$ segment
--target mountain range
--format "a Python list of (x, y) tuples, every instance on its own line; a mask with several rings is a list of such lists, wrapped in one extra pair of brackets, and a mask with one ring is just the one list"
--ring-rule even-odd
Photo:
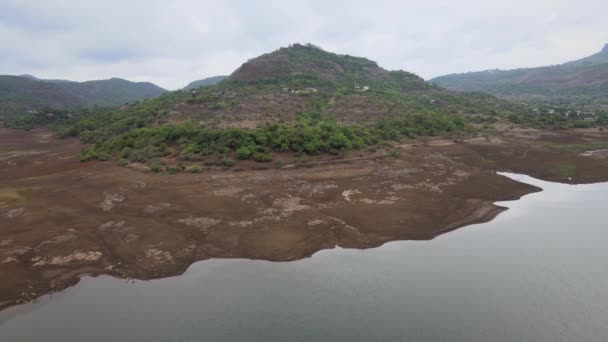
[(9, 75), (0, 75), (0, 113), (7, 114), (39, 110), (46, 108), (51, 108), (56, 110), (75, 109), (82, 107), (96, 106), (115, 106), (143, 99), (157, 97), (167, 91), (149, 82), (133, 82), (117, 78), (102, 80), (78, 82), (63, 80), (49, 80), (39, 79), (30, 75), (13, 76)]
[(558, 104), (562, 103), (572, 105), (600, 108), (608, 108), (608, 43), (600, 52), (581, 59), (557, 65), (533, 68), (525, 68), (510, 70), (491, 70), (448, 75), (435, 78), (429, 81), (444, 88), (460, 91), (477, 91), (489, 93), (506, 99), (527, 102), (540, 102)]

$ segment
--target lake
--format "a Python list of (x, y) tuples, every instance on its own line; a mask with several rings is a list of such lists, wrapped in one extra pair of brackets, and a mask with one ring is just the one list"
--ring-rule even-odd
[(85, 278), (76, 286), (33, 303), (0, 312), (0, 341), (370, 341), (608, 341), (608, 184), (572, 185), (545, 182), (521, 175), (508, 176), (544, 188), (543, 192), (528, 195), (517, 201), (498, 203), (511, 208), (489, 223), (469, 226), (428, 241), (394, 242), (372, 250), (347, 250), (338, 248), (317, 253), (311, 258), (294, 262), (276, 263), (246, 260), (210, 260), (196, 263), (182, 276), (150, 281), (128, 281), (109, 277)]

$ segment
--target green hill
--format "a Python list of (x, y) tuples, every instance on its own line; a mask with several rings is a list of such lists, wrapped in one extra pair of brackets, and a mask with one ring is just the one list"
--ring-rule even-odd
[(369, 86), (374, 89), (413, 90), (427, 90), (431, 88), (423, 79), (414, 74), (402, 71), (388, 71), (379, 67), (376, 62), (364, 58), (332, 53), (310, 44), (305, 45), (295, 44), (286, 48), (281, 48), (271, 53), (265, 54), (246, 62), (231, 75), (229, 79), (234, 82), (249, 83), (280, 83), (284, 86), (325, 86), (337, 88), (343, 86), (351, 87), (358, 86)]
[(222, 81), (228, 77), (229, 76), (213, 76), (215, 77), (211, 77), (191, 82), (187, 86), (182, 89), (185, 90), (192, 90), (203, 87), (210, 86), (214, 85)]
[(511, 70), (492, 70), (459, 74), (455, 74), (434, 78), (430, 82), (452, 90), (461, 91), (476, 91), (489, 93), (506, 99), (529, 102), (537, 102), (574, 105), (586, 108), (608, 109), (608, 43), (601, 51), (591, 56), (559, 65), (543, 67)]
[(116, 109), (80, 113), (71, 117), (31, 117), (12, 122), (13, 127), (29, 128), (40, 123), (54, 125), (61, 136), (77, 136), (94, 146), (81, 154), (82, 160), (118, 158), (122, 162), (148, 162), (153, 168), (171, 158), (185, 162), (202, 161), (208, 164), (229, 165), (233, 159), (254, 159), (261, 162), (272, 160), (273, 152), (290, 152), (298, 154), (339, 153), (378, 144), (383, 141), (436, 135), (456, 137), (472, 130), (472, 123), (492, 123), (515, 114), (521, 107), (486, 94), (454, 92), (432, 85), (416, 75), (405, 71), (387, 71), (368, 59), (331, 53), (312, 45), (295, 44), (247, 61), (226, 79), (216, 85), (198, 88), (197, 92), (179, 91), (164, 94), (157, 98)]
[(42, 80), (29, 75), (18, 76), (0, 75), (0, 114), (16, 114), (31, 111), (38, 111), (44, 108), (51, 108), (57, 110), (71, 110), (83, 107), (98, 106), (115, 106), (138, 100), (156, 97), (167, 91), (153, 84), (144, 82), (132, 82), (117, 78), (96, 81), (78, 82), (59, 80)]

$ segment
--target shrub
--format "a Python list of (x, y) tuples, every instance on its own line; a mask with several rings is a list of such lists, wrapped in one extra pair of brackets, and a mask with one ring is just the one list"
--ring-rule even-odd
[(119, 166), (124, 167), (128, 165), (129, 161), (127, 159), (123, 158), (121, 158), (120, 160), (119, 158), (118, 164)]
[(242, 160), (250, 159), (252, 156), (254, 152), (254, 148), (253, 148), (250, 146), (243, 146), (236, 150), (238, 158)]
[(266, 152), (255, 152), (253, 156), (254, 160), (258, 162), (270, 162), (272, 161), (272, 157), (270, 153)]
[(131, 147), (124, 147), (120, 153), (120, 154), (122, 158), (129, 158), (131, 154), (133, 151)]
[(155, 173), (161, 172), (162, 169), (160, 164), (156, 163), (151, 163), (149, 166), (151, 171)]
[(196, 165), (195, 165), (191, 167), (190, 170), (191, 173), (199, 174), (203, 172), (203, 170), (200, 166)]
[(96, 158), (97, 157), (95, 151), (92, 149), (84, 149), (79, 153), (78, 157), (81, 162), (85, 162)]
[(110, 154), (106, 152), (98, 152), (96, 158), (100, 161), (106, 161), (111, 159), (112, 158)]
[(178, 165), (169, 165), (171, 166), (167, 166), (166, 171), (171, 174), (175, 174), (181, 172), (182, 170), (182, 168)]
[(236, 165), (236, 163), (233, 159), (229, 158), (224, 158), (221, 160), (221, 164), (226, 167), (232, 167)]

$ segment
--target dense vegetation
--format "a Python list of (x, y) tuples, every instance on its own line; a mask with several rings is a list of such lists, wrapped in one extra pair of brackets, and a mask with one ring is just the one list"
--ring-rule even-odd
[(311, 155), (322, 153), (337, 154), (375, 144), (384, 139), (398, 140), (405, 136), (410, 137), (446, 134), (457, 134), (470, 129), (463, 120), (456, 116), (436, 114), (425, 114), (387, 118), (380, 121), (373, 127), (364, 127), (357, 125), (344, 126), (313, 112), (299, 115), (296, 123), (292, 125), (282, 123), (272, 124), (256, 129), (233, 128), (222, 130), (207, 129), (189, 122), (176, 125), (170, 125), (132, 129), (119, 136), (98, 142), (95, 146), (82, 151), (81, 160), (121, 158), (135, 162), (149, 162), (172, 153), (172, 149), (176, 150), (179, 159), (186, 161), (198, 161), (205, 160), (209, 163), (231, 164), (231, 156), (243, 160), (252, 159), (261, 162), (272, 161), (272, 152), (284, 152), (305, 153)]

